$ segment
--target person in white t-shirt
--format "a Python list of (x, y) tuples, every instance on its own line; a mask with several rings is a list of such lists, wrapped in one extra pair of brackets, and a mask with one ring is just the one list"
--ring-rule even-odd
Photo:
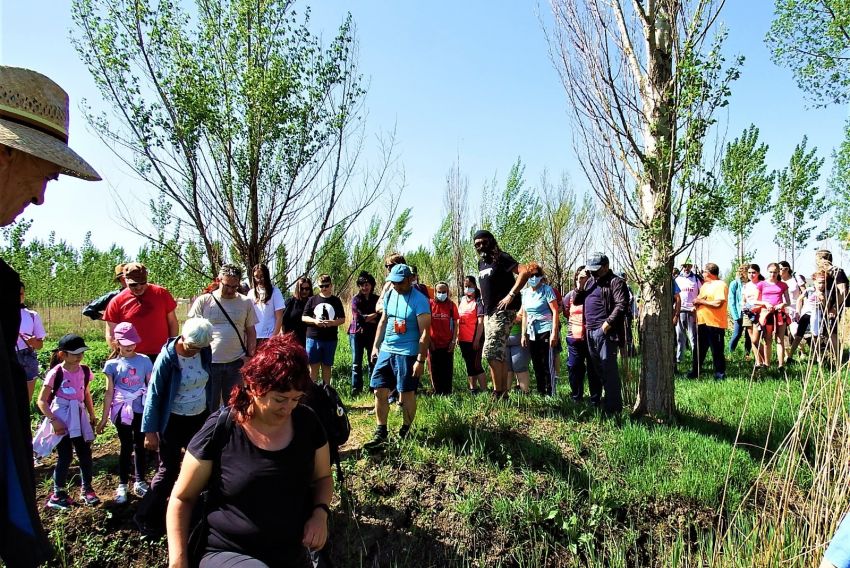
[(280, 289), (272, 284), (268, 266), (264, 264), (257, 264), (252, 270), (252, 285), (247, 295), (248, 299), (253, 303), (255, 313), (258, 321), (255, 326), (258, 347), (267, 339), (281, 333), (285, 303)]

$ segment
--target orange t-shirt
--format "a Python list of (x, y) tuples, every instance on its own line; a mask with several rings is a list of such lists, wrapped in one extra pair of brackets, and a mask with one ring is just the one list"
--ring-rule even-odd
[(696, 311), (697, 324), (704, 324), (713, 327), (725, 329), (727, 325), (728, 293), (728, 287), (724, 280), (707, 280), (702, 284), (697, 298), (708, 301), (723, 300), (721, 306), (716, 308), (705, 305), (698, 305)]

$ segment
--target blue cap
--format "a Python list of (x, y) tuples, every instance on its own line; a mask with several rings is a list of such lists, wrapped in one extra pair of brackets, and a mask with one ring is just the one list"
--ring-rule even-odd
[(387, 278), (387, 280), (394, 283), (398, 283), (402, 282), (405, 278), (410, 277), (412, 273), (408, 265), (404, 264), (395, 264), (392, 268)]

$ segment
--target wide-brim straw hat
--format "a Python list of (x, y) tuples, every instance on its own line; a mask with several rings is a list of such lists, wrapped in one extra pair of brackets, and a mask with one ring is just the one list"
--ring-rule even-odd
[(82, 158), (68, 146), (69, 100), (67, 93), (58, 85), (46, 76), (31, 70), (7, 66), (0, 66), (0, 143), (50, 162), (61, 167), (60, 173), (87, 180), (96, 181), (101, 179), (98, 173)]

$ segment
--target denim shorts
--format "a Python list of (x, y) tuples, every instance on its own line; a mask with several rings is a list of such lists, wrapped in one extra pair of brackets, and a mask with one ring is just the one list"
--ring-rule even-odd
[(334, 363), (335, 353), (337, 345), (337, 340), (319, 340), (307, 337), (306, 342), (306, 349), (308, 356), (308, 360), (310, 364), (320, 364), (331, 367)]
[(413, 376), (413, 367), (416, 361), (417, 355), (402, 355), (389, 353), (382, 350), (379, 354), (370, 380), (371, 389), (386, 388), (392, 390), (394, 389), (401, 393), (408, 392), (415, 392), (419, 385), (419, 378)]

